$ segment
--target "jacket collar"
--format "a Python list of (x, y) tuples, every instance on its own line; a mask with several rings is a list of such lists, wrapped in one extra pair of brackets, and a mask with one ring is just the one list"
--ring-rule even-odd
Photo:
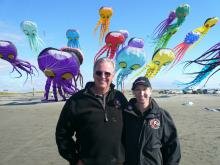
[[(84, 93), (91, 93), (89, 94), (93, 93), (91, 91), (92, 86), (96, 85), (95, 84), (94, 82), (87, 82), (86, 84)], [(110, 85), (110, 90), (109, 91), (115, 90), (114, 89), (115, 85), (112, 83)]]
[[(136, 116), (142, 116), (142, 114), (138, 109), (135, 104), (136, 104), (137, 101), (136, 98), (131, 98), (129, 101), (128, 105), (125, 111), (130, 113)], [(148, 114), (156, 114), (158, 113), (158, 109), (159, 107), (155, 100), (152, 98), (150, 98), (150, 106), (149, 104), (148, 110), (143, 113), (143, 116), (146, 116)]]

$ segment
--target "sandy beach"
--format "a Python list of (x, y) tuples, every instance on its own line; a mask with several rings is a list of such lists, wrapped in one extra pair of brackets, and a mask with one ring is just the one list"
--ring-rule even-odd
[[(18, 94), (14, 94), (0, 93), (0, 165), (63, 165), (68, 164), (65, 160), (60, 157), (58, 153), (55, 141), (55, 128), (61, 109), (65, 102), (61, 101), (57, 102), (41, 103), (42, 93), (35, 93), (34, 97), (32, 93)], [(181, 165), (218, 165), (220, 161), (220, 112), (209, 111), (205, 108), (214, 109), (220, 108), (220, 95), (188, 94), (175, 94), (169, 95), (154, 93), (154, 97), (162, 107), (169, 111), (175, 121), (180, 139), (182, 155)], [(126, 93), (127, 98), (131, 97), (130, 93)]]

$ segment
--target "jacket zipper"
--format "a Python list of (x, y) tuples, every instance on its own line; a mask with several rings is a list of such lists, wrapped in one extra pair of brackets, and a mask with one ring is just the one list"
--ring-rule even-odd
[(138, 156), (139, 154), (139, 160), (138, 165), (140, 165), (141, 164), (140, 159), (140, 155), (142, 144), (142, 142), (141, 144), (144, 134), (145, 133), (143, 133), (145, 129), (145, 126), (147, 122), (144, 118), (144, 120), (142, 126), (141, 131), (138, 142), (139, 148), (138, 153), (139, 151)]
[(142, 125), (142, 126), (140, 135), (138, 143), (139, 143), (140, 146), (140, 144), (142, 139), (145, 126), (146, 122), (145, 118)]
[(104, 115), (104, 121), (107, 122), (109, 121), (106, 108), (106, 96), (103, 96), (103, 103), (102, 107), (103, 105)]
[(108, 96), (103, 96), (103, 102), (102, 102), (97, 98), (93, 96), (92, 96), (89, 94), (86, 93), (84, 94), (98, 101), (101, 105), (103, 109), (104, 115), (104, 122), (108, 122), (109, 120), (106, 108), (106, 97)]

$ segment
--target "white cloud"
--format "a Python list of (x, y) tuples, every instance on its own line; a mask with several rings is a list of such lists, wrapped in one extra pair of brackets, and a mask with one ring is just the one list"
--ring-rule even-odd
[(1, 71), (8, 70), (10, 64), (6, 61), (0, 59), (0, 69)]
[(18, 34), (6, 32), (0, 32), (0, 36), (1, 40), (7, 40), (15, 42), (19, 42), (23, 41), (24, 38), (22, 38), (24, 37)]
[(20, 31), (19, 27), (17, 28), (16, 28), (12, 25), (11, 25), (6, 22), (0, 21), (0, 39), (3, 40), (7, 40), (17, 43), (15, 42), (20, 43), (22, 41), (24, 41), (24, 37)]

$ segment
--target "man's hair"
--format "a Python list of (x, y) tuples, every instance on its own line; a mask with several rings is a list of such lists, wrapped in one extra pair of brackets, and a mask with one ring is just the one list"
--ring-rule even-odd
[(115, 62), (112, 60), (106, 57), (102, 57), (104, 58), (99, 58), (99, 59), (95, 61), (93, 69), (94, 72), (96, 67), (99, 63), (107, 62), (105, 63), (111, 63), (113, 67), (115, 73)]

